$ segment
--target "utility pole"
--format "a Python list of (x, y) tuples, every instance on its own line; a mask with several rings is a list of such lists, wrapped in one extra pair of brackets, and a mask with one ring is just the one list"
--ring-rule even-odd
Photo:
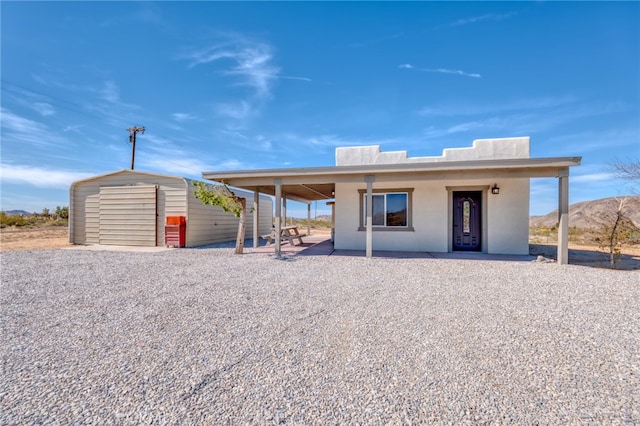
[(129, 142), (132, 143), (131, 165), (131, 170), (135, 169), (134, 168), (135, 153), (136, 139), (136, 135), (139, 131), (143, 135), (145, 131), (145, 127), (144, 126), (140, 128), (138, 127), (132, 127), (127, 129), (130, 133)]

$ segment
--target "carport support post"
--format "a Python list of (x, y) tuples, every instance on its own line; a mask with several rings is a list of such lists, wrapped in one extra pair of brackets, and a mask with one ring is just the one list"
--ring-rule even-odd
[(559, 181), (558, 216), (558, 232), (557, 255), (557, 260), (558, 264), (568, 264), (568, 222), (569, 218), (568, 212), (569, 208), (568, 193), (568, 186), (569, 170), (561, 170), (558, 177)]
[(254, 193), (253, 206), (253, 247), (256, 248), (258, 247), (259, 229), (259, 188), (256, 188)]
[(287, 226), (287, 202), (286, 193), (283, 199), (283, 222), (284, 226)]
[(376, 178), (372, 175), (365, 176), (365, 181), (367, 185), (366, 200), (367, 211), (366, 212), (366, 258), (372, 258), (372, 215), (373, 211), (372, 192), (372, 185)]
[(275, 218), (275, 252), (277, 258), (281, 257), (281, 216), (282, 194), (282, 179), (274, 179), (275, 191), (275, 203), (276, 207)]
[(311, 228), (311, 203), (310, 201), (307, 205), (307, 235), (310, 236), (311, 234), (310, 230)]

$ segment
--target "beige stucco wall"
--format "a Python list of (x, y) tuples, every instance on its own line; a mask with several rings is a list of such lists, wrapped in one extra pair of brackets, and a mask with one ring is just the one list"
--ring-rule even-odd
[[(452, 217), (453, 213), (451, 192), (457, 190), (482, 189), (482, 252), (498, 254), (528, 254), (529, 206), (530, 182), (529, 178), (501, 178), (496, 181), (488, 171), (486, 179), (419, 180), (388, 183), (378, 180), (373, 185), (373, 189), (384, 189), (413, 188), (412, 209), (414, 231), (373, 231), (373, 250), (448, 252), (452, 249)], [(522, 158), (530, 158), (530, 137), (512, 137), (474, 140), (471, 147), (445, 149), (441, 156), (425, 157), (408, 157), (406, 151), (381, 152), (380, 146), (341, 147), (336, 149), (336, 166), (467, 161), (477, 161)], [(366, 189), (366, 183), (335, 184), (335, 249), (365, 250), (366, 232), (359, 229), (361, 213), (358, 189)], [(500, 194), (490, 194), (489, 187), (498, 182)]]
[[(450, 250), (452, 235), (451, 222), (450, 218), (452, 214), (447, 187), (454, 189), (458, 188), (481, 187), (488, 188), (496, 182), (488, 179), (429, 181), (407, 181), (400, 184), (379, 182), (373, 184), (374, 189), (414, 188), (412, 210), (414, 231), (373, 231), (373, 250), (446, 252)], [(486, 189), (483, 198), (485, 217), (483, 221), (484, 226), (483, 251), (496, 254), (528, 254), (529, 186), (529, 179), (499, 179), (500, 194), (494, 196)], [(335, 249), (364, 250), (366, 233), (358, 230), (360, 219), (359, 189), (366, 189), (366, 184), (336, 184), (335, 197)]]

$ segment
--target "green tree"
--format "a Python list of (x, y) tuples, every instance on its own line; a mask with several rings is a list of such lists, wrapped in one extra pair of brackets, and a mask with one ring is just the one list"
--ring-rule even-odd
[(55, 215), (59, 218), (64, 219), (68, 219), (69, 217), (69, 208), (68, 206), (60, 207), (62, 206), (57, 206), (55, 211)]
[(236, 241), (235, 254), (243, 254), (246, 226), (246, 199), (239, 197), (225, 185), (212, 185), (201, 182), (192, 182), (196, 188), (194, 192), (195, 197), (200, 200), (203, 204), (208, 205), (221, 207), (225, 212), (229, 212), (239, 219), (238, 231)]

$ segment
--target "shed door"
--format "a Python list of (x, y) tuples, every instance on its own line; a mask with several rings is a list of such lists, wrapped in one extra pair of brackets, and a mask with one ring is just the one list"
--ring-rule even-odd
[(156, 246), (157, 211), (157, 187), (153, 185), (100, 187), (100, 211), (99, 218), (100, 222), (99, 243), (105, 245), (146, 246)]
[(453, 193), (453, 250), (460, 251), (481, 251), (481, 207), (482, 191), (460, 191)]

